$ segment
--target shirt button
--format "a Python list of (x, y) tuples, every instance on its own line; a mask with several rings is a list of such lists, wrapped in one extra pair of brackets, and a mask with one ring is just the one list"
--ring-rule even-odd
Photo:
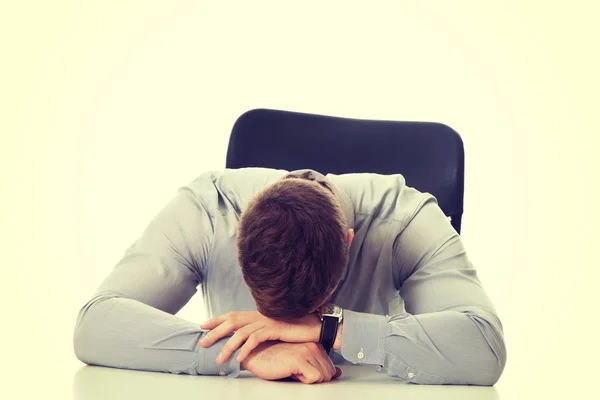
[(225, 372), (221, 370), (220, 372), (219, 370), (219, 375), (222, 376), (226, 375), (225, 374)]
[(364, 358), (364, 354), (362, 351), (357, 354), (358, 359), (362, 359)]
[(409, 372), (408, 375), (408, 377), (412, 379), (413, 377), (414, 379), (415, 374), (413, 372)]

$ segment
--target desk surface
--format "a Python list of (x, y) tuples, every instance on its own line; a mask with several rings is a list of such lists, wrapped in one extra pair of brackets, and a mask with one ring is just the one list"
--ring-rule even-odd
[(78, 400), (90, 400), (109, 399), (114, 400), (193, 399), (206, 398), (206, 394), (222, 399), (241, 398), (249, 400), (275, 399), (284, 396), (286, 400), (303, 399), (317, 400), (321, 399), (350, 398), (384, 399), (394, 397), (406, 399), (454, 399), (467, 400), (471, 399), (486, 400), (499, 399), (495, 387), (438, 386), (424, 386), (408, 384), (365, 367), (344, 366), (344, 375), (338, 380), (327, 383), (308, 385), (292, 381), (281, 381), (271, 382), (258, 379), (247, 373), (242, 373), (237, 379), (207, 376), (190, 376), (123, 370), (85, 366), (76, 371), (73, 380), (73, 399)]

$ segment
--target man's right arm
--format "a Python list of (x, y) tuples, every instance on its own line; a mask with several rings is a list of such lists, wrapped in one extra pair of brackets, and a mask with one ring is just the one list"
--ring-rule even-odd
[(223, 365), (217, 365), (215, 359), (227, 337), (208, 348), (201, 348), (198, 343), (205, 332), (197, 324), (182, 319), (174, 315), (188, 302), (204, 276), (204, 265), (207, 259), (213, 235), (212, 225), (208, 213), (188, 189), (181, 189), (170, 203), (153, 219), (142, 235), (127, 251), (122, 259), (100, 286), (90, 301), (81, 309), (77, 321), (74, 336), (75, 355), (82, 361), (88, 364), (130, 369), (201, 375), (237, 375), (241, 367), (234, 359)]

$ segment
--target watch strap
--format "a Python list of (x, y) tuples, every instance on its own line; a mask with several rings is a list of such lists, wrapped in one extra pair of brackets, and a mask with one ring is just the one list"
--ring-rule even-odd
[(319, 342), (324, 348), (327, 354), (329, 354), (332, 347), (333, 347), (337, 334), (339, 322), (338, 318), (334, 317), (324, 316), (323, 318)]

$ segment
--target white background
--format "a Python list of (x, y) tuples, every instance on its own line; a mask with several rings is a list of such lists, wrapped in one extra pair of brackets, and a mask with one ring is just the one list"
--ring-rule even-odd
[[(249, 109), (263, 107), (359, 118), (432, 121), (446, 123), (462, 134), (466, 152), (466, 182), (463, 236), (468, 251), (504, 323), (509, 361), (497, 388), (500, 398), (525, 398), (543, 393), (549, 396), (581, 391), (596, 378), (598, 369), (597, 289), (598, 189), (598, 109), (599, 77), (597, 7), (594, 2), (504, 1), (363, 2), (345, 1), (99, 1), (7, 2), (0, 5), (0, 39), (1, 227), (2, 373), (14, 387), (47, 394), (69, 391), (74, 372), (81, 365), (72, 354), (71, 335), (77, 312), (153, 215), (170, 199), (176, 189), (206, 170), (223, 168), (230, 129), (238, 116)], [(196, 297), (182, 312), (182, 316), (201, 323), (203, 307)]]

